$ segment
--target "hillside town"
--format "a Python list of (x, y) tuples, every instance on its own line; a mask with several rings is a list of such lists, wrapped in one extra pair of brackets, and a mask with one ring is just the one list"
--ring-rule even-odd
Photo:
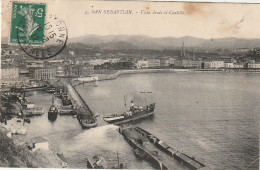
[(246, 48), (233, 49), (226, 52), (228, 50), (209, 51), (195, 52), (188, 49), (186, 51), (184, 41), (182, 47), (183, 48), (175, 50), (173, 55), (165, 54), (152, 55), (146, 54), (143, 55), (139, 54), (124, 54), (123, 52), (111, 53), (113, 54), (105, 53), (106, 54), (98, 53), (85, 55), (77, 54), (74, 50), (69, 50), (67, 54), (65, 53), (59, 55), (49, 60), (35, 60), (25, 55), (21, 50), (6, 46), (1, 49), (1, 56), (2, 86), (10, 86), (26, 84), (31, 80), (45, 80), (54, 79), (58, 77), (84, 77), (99, 74), (109, 73), (109, 71), (116, 70), (129, 70), (152, 69), (181, 69), (206, 70), (253, 70), (257, 71), (260, 67), (260, 63), (256, 57), (259, 56), (260, 50), (259, 48), (250, 49)]

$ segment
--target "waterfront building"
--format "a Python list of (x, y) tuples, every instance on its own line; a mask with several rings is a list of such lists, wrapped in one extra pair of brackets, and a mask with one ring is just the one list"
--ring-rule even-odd
[(137, 69), (148, 68), (148, 61), (146, 60), (138, 60), (136, 64)]
[(211, 63), (211, 67), (214, 68), (223, 68), (224, 66), (224, 61), (212, 61)]
[(71, 69), (70, 76), (74, 77), (78, 77), (82, 76), (82, 73), (83, 69), (82, 71), (83, 66), (81, 65), (71, 65)]
[(182, 67), (183, 64), (182, 63), (183, 60), (175, 60), (174, 62), (174, 66), (178, 67)]
[(120, 60), (120, 58), (112, 58), (108, 59), (109, 61), (109, 63), (118, 63)]
[(91, 59), (89, 62), (89, 64), (94, 66), (97, 65), (101, 65), (105, 63), (108, 63), (109, 61), (110, 60), (96, 59)]
[(244, 64), (234, 64), (234, 68), (239, 69), (244, 68)]
[(204, 64), (203, 68), (206, 69), (212, 69), (223, 68), (224, 66), (224, 61), (211, 61), (209, 62), (204, 62), (203, 66)]
[(148, 68), (151, 68), (160, 67), (160, 60), (158, 59), (149, 59), (147, 60), (148, 64)]
[(85, 64), (84, 64), (82, 68), (82, 76), (88, 76), (94, 73), (94, 66), (93, 65)]
[(167, 67), (174, 64), (175, 59), (171, 58), (161, 58), (160, 61), (160, 66), (163, 67)]
[(224, 63), (224, 68), (234, 68), (234, 63)]
[(212, 68), (211, 63), (212, 62), (204, 62), (202, 68), (205, 69), (211, 69)]
[(54, 68), (38, 68), (36, 69), (35, 70), (35, 79), (38, 80), (42, 80), (55, 79), (56, 77), (56, 69)]
[(56, 77), (64, 77), (65, 75), (64, 66), (58, 66), (56, 72)]
[(5, 64), (1, 65), (1, 83), (6, 85), (10, 85), (15, 84), (17, 80), (19, 77), (19, 68), (12, 65), (3, 65)]
[(260, 69), (260, 63), (256, 63), (252, 64), (248, 63), (247, 66), (247, 68), (252, 69)]

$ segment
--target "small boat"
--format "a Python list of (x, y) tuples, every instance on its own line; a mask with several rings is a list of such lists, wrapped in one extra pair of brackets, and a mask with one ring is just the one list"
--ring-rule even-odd
[(67, 106), (72, 105), (72, 103), (70, 99), (69, 98), (68, 94), (66, 92), (64, 95), (63, 93), (61, 97), (63, 106)]
[(55, 121), (57, 117), (58, 112), (58, 108), (54, 105), (54, 95), (52, 98), (52, 104), (50, 108), (49, 107), (48, 115), (48, 119), (52, 121)]
[(48, 88), (47, 86), (46, 92), (47, 90), (47, 93), (52, 93), (56, 92), (56, 88), (52, 85), (51, 84)]
[(95, 156), (91, 158), (88, 158), (87, 161), (87, 168), (90, 169), (107, 169), (108, 167), (107, 168), (107, 163), (105, 159), (103, 157), (99, 156)]

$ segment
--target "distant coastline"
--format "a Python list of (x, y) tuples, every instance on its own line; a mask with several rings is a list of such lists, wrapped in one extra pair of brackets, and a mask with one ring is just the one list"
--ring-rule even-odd
[(150, 73), (169, 73), (186, 72), (239, 72), (256, 73), (260, 73), (260, 69), (256, 70), (250, 69), (137, 69), (139, 70), (135, 69), (137, 70), (118, 70), (116, 73), (112, 74), (102, 74), (98, 75), (98, 81), (110, 80), (115, 79), (120, 76), (126, 74), (133, 74)]

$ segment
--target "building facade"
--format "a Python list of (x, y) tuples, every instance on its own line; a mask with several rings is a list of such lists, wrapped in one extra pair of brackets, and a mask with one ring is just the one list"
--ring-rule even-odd
[(144, 60), (138, 60), (136, 64), (137, 69), (149, 68), (148, 67), (148, 61)]
[(160, 67), (160, 60), (158, 59), (149, 59), (147, 60), (148, 64), (148, 68), (151, 68)]
[(55, 79), (56, 77), (56, 69), (54, 68), (37, 68), (39, 69), (35, 69), (35, 79), (38, 80), (42, 80)]

